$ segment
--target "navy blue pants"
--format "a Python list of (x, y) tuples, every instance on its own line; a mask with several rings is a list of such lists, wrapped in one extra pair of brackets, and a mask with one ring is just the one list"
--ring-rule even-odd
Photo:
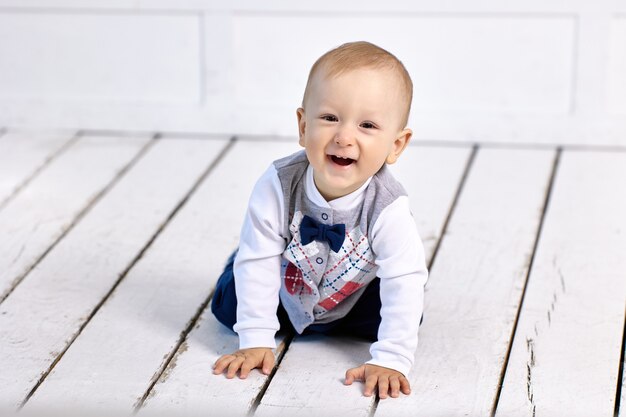
[[(327, 323), (309, 325), (302, 334), (312, 334), (316, 333), (349, 335), (364, 338), (372, 341), (376, 341), (381, 318), (380, 313), (381, 305), (379, 285), (381, 281), (377, 278), (367, 286), (362, 295), (347, 315), (340, 319)], [(235, 283), (233, 271), (234, 253), (229, 259), (225, 268), (218, 280), (211, 305), (212, 312), (221, 323), (232, 330), (236, 320), (237, 300), (235, 290)], [(281, 329), (294, 333), (294, 329), (283, 306), (280, 302), (277, 313)]]

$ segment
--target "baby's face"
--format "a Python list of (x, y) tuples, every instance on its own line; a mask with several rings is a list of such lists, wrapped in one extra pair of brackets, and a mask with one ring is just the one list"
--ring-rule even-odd
[(326, 77), (321, 70), (313, 79), (304, 109), (298, 109), (300, 144), (305, 148), (308, 159), (313, 168), (315, 184), (324, 198), (331, 200), (348, 194), (358, 189), (387, 162), (393, 164), (410, 139), (411, 131), (402, 127), (404, 113), (401, 85), (394, 73), (388, 70), (378, 70), (365, 68), (347, 72), (332, 78)]

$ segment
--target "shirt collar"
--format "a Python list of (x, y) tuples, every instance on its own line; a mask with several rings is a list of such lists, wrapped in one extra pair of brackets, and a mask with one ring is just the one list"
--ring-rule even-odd
[(325, 207), (340, 211), (350, 210), (362, 203), (364, 199), (364, 192), (373, 177), (368, 178), (366, 182), (359, 188), (351, 193), (333, 200), (329, 202), (325, 200), (315, 185), (312, 166), (309, 163), (305, 177), (305, 193), (308, 199), (316, 205), (320, 207)]

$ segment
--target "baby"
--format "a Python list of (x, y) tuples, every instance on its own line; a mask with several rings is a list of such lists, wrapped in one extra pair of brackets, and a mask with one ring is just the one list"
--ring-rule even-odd
[(410, 211), (408, 198), (403, 188), (392, 176), (386, 165), (395, 163), (411, 139), (412, 131), (406, 128), (412, 97), (412, 82), (403, 64), (392, 54), (368, 42), (355, 42), (342, 45), (319, 58), (310, 71), (301, 108), (297, 109), (299, 143), (305, 150), (275, 161), (257, 182), (252, 193), (242, 229), (238, 251), (232, 256), (218, 281), (211, 309), (220, 322), (238, 333), (240, 350), (222, 356), (214, 363), (214, 373), (233, 378), (237, 372), (244, 379), (254, 367), (268, 375), (274, 365), (275, 333), (280, 329), (294, 330), (299, 334), (316, 333), (350, 335), (367, 338), (374, 342), (370, 348), (371, 359), (360, 366), (346, 371), (345, 385), (357, 380), (365, 381), (364, 396), (371, 396), (377, 388), (380, 399), (410, 393), (410, 385), (406, 377), (413, 363), (427, 277), (423, 247)]

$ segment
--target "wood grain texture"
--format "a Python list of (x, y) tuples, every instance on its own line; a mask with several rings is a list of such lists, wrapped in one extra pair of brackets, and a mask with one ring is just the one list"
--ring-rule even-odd
[(430, 264), (435, 248), (441, 237), (442, 229), (448, 215), (460, 181), (470, 157), (472, 151), (470, 146), (451, 147), (426, 146), (417, 144), (407, 148), (397, 163), (389, 166), (396, 178), (403, 184), (410, 198), (411, 209), (419, 231), (424, 247), (427, 265)]
[[(253, 407), (255, 401), (268, 381), (268, 377), (255, 370), (250, 373), (247, 379), (242, 380), (237, 377), (229, 381), (222, 375), (213, 375), (212, 366), (216, 359), (225, 354), (230, 353), (238, 349), (239, 344), (237, 335), (218, 322), (208, 307), (203, 312), (187, 341), (183, 343), (176, 355), (155, 386), (141, 409), (138, 415), (173, 414), (189, 416), (203, 416), (207, 415), (224, 416), (245, 416)], [(280, 358), (285, 348), (285, 335), (279, 332), (276, 337), (277, 345), (275, 356)]]
[(62, 149), (74, 140), (75, 133), (56, 134), (47, 132), (7, 132), (0, 131), (1, 138), (0, 143), (0, 210), (5, 206), (8, 200), (19, 188), (36, 174), (52, 158)]
[[(28, 184), (0, 213), (0, 301), (0, 303), (41, 258), (73, 225), (78, 218), (129, 163), (150, 140), (148, 136), (141, 137), (85, 137), (57, 158), (39, 175)], [(58, 141), (44, 141), (41, 143), (58, 145)], [(25, 146), (24, 151), (29, 154), (29, 149)]]
[[(32, 408), (43, 409), (51, 407), (74, 410), (90, 406), (109, 412), (130, 413), (152, 383), (159, 375), (164, 362), (177, 345), (182, 332), (210, 293), (212, 286), (207, 277), (207, 267), (214, 257), (207, 247), (212, 231), (216, 227), (208, 211), (215, 190), (205, 184), (191, 198), (166, 227), (101, 308), (27, 404), (25, 410)], [(225, 142), (209, 143), (211, 153), (200, 150), (208, 165), (216, 156)], [(175, 165), (177, 161), (167, 158), (162, 165)], [(93, 351), (106, 351), (108, 355), (93, 355)]]
[[(212, 374), (212, 365), (217, 358), (238, 348), (238, 336), (220, 324), (207, 309), (174, 359), (154, 388), (141, 413), (170, 412), (204, 415), (209, 410), (216, 415), (245, 415), (251, 408), (256, 397), (267, 380), (266, 376), (254, 370), (246, 380), (227, 380), (224, 376)], [(205, 248), (208, 268), (205, 273), (206, 284), (213, 285), (222, 271), (227, 258), (236, 246), (249, 195), (255, 182), (272, 161), (297, 150), (297, 144), (293, 143), (263, 143), (239, 142), (234, 146), (207, 180), (204, 188), (211, 203), (206, 205), (204, 214), (210, 224), (212, 238), (202, 242), (196, 242)], [(279, 346), (276, 353), (280, 354), (284, 346)], [(281, 335), (278, 342), (283, 340)]]
[(496, 395), (532, 251), (553, 164), (554, 151), (486, 149), (482, 148), (477, 155), (463, 189), (431, 271), (426, 293), (424, 320), (420, 330), (420, 342), (416, 354), (416, 362), (409, 376), (412, 386), (412, 395), (392, 400), (380, 401), (376, 416), (442, 416), (489, 415)]
[[(256, 409), (255, 416), (291, 415), (404, 416), (475, 415), (520, 416), (613, 416), (616, 396), (622, 403), (617, 415), (626, 417), (626, 390), (617, 381), (624, 326), (626, 251), (623, 181), (626, 176), (626, 152), (564, 151), (561, 156), (532, 267), (528, 266), (554, 152), (507, 147), (481, 148), (472, 160), (470, 147), (412, 145), (392, 170), (407, 188), (428, 259), (435, 259), (426, 291), (426, 308), (415, 365), (411, 375), (412, 395), (378, 402), (361, 396), (363, 385), (343, 386), (344, 370), (367, 359), (369, 343), (321, 336), (298, 337), (288, 347), (279, 333), (277, 355), (284, 358), (270, 378), (255, 370), (245, 382), (212, 375), (211, 365), (219, 355), (237, 349), (238, 337), (217, 322), (208, 308), (200, 311), (236, 242), (251, 186), (271, 161), (298, 149), (297, 144), (264, 137), (235, 143), (185, 203), (185, 196), (226, 142), (179, 138), (158, 139), (68, 231), (0, 307), (0, 415), (11, 413), (34, 387), (38, 387), (19, 415), (81, 414), (128, 414), (148, 387), (157, 380), (139, 415), (242, 416)], [(79, 176), (110, 163), (115, 152), (102, 151), (100, 161), (82, 164), (67, 156), (83, 145), (84, 138), (66, 143), (51, 161), (31, 166), (28, 183), (8, 200), (7, 210), (46, 177), (70, 162), (82, 167)], [(41, 221), (41, 191), (19, 213), (26, 228)], [(441, 232), (467, 161), (470, 169), (443, 237)], [(70, 195), (64, 205), (47, 207), (62, 217), (72, 210)], [(92, 180), (61, 177), (52, 189)], [(530, 277), (517, 327), (514, 320), (529, 271)], [(491, 410), (500, 378), (505, 378), (497, 410)], [(507, 374), (503, 375), (506, 349), (513, 344)], [(34, 237), (26, 241), (26, 249), (38, 242)], [(170, 222), (171, 210), (184, 202)], [(117, 286), (119, 275), (134, 264)], [(21, 172), (22, 166), (13, 164), (11, 171)], [(0, 141), (13, 136), (10, 130)], [(24, 149), (24, 162), (31, 158)]]
[(526, 292), (497, 411), (497, 416), (612, 416), (614, 412), (624, 321), (626, 286), (624, 276), (626, 269), (626, 195), (623, 191), (626, 174), (626, 153), (613, 153), (564, 151), (562, 157)]
[[(317, 416), (330, 409), (335, 415), (350, 416), (368, 416), (374, 403), (374, 397), (363, 397), (363, 383), (356, 382), (351, 386), (343, 386), (345, 372), (350, 368), (358, 366), (370, 359), (368, 343), (348, 339), (324, 337), (304, 337), (295, 339), (286, 353), (279, 372), (273, 379), (256, 412), (257, 416), (293, 415), (295, 409), (299, 415)], [(394, 169), (412, 199), (412, 210), (418, 224), (425, 234), (426, 258), (431, 259), (435, 245), (441, 234), (442, 228), (455, 195), (470, 154), (471, 148), (448, 149), (433, 147), (414, 146), (407, 149)]]
[(254, 415), (258, 417), (290, 416), (310, 416), (333, 415), (349, 417), (358, 416), (369, 416), (375, 397), (363, 397), (361, 384), (356, 382), (351, 386), (344, 386), (345, 372), (350, 368), (358, 366), (370, 359), (369, 350), (370, 343), (361, 340), (317, 335), (311, 335), (297, 338), (290, 344), (278, 372), (273, 378)]
[(183, 140), (159, 140), (133, 168), (46, 257), (0, 307), (0, 386), (0, 408), (10, 409), (19, 405), (72, 341), (119, 278), (145, 247), (201, 174), (207, 168), (216, 152), (224, 143), (213, 141)]

